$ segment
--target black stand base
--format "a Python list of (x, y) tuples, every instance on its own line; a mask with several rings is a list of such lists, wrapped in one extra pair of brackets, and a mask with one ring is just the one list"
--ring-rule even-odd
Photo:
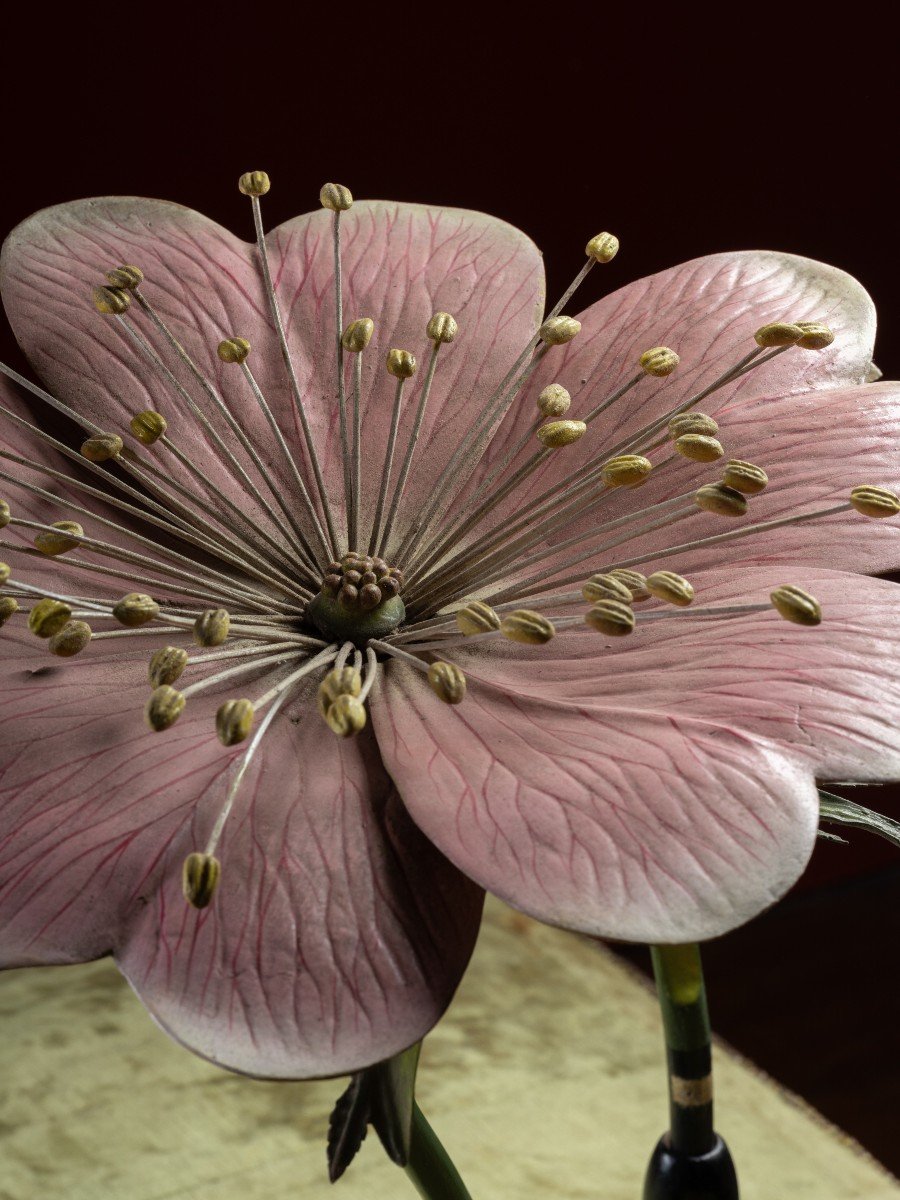
[(736, 1174), (731, 1155), (724, 1141), (718, 1135), (713, 1150), (701, 1156), (691, 1157), (673, 1152), (668, 1145), (668, 1135), (665, 1135), (656, 1146), (647, 1169), (642, 1200), (738, 1200), (739, 1194)]

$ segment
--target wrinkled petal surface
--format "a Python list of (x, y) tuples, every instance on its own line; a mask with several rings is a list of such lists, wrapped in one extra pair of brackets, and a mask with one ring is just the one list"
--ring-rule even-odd
[[(567, 481), (582, 464), (618, 453), (622, 442), (699, 393), (755, 346), (753, 332), (770, 321), (820, 319), (834, 328), (835, 343), (821, 352), (792, 349), (709, 396), (697, 408), (717, 418), (726, 457), (753, 461), (771, 473), (770, 492), (753, 502), (752, 519), (765, 520), (810, 502), (826, 500), (861, 482), (890, 486), (900, 479), (895, 451), (900, 409), (896, 385), (860, 389), (870, 367), (875, 321), (871, 299), (854, 279), (833, 267), (790, 255), (764, 252), (734, 252), (697, 259), (624, 287), (580, 314), (583, 330), (567, 347), (550, 351), (523, 396), (513, 404), (475, 480), (483, 480), (532, 425), (538, 391), (551, 381), (565, 385), (574, 399), (568, 417), (583, 417), (637, 373), (641, 351), (663, 343), (681, 354), (680, 367), (666, 379), (644, 378), (614, 406), (599, 416), (581, 441), (554, 454), (476, 531), (480, 534), (519, 514), (525, 501)], [(868, 530), (862, 538), (854, 514), (804, 528), (802, 536), (788, 530), (685, 556), (684, 569), (776, 557), (831, 564), (836, 550), (846, 568), (877, 572), (900, 563), (893, 529)], [(623, 490), (607, 494), (597, 508), (573, 516), (550, 544), (719, 478), (722, 464), (703, 465), (680, 458), (668, 444), (649, 454), (658, 469), (639, 491)], [(722, 532), (722, 520), (698, 512), (676, 528), (677, 537), (654, 533), (645, 545), (637, 526), (626, 550), (632, 554)], [(542, 564), (548, 572), (574, 555), (569, 549)]]
[[(169, 419), (171, 437), (235, 503), (247, 506), (245, 491), (220, 461), (182, 398), (138, 356), (119, 319), (99, 315), (89, 293), (111, 266), (133, 262), (145, 272), (144, 293), (225, 400), (255, 444), (267, 448), (273, 439), (237, 367), (219, 361), (215, 348), (221, 339), (241, 335), (253, 345), (249, 363), (312, 487), (299, 420), (292, 401), (264, 293), (256, 249), (198, 213), (175, 204), (145, 199), (109, 198), (74, 202), (41, 211), (17, 227), (4, 244), (0, 281), (10, 323), (36, 370), (71, 406), (103, 427), (122, 433), (133, 413), (151, 407)], [(456, 341), (443, 349), (417, 451), (421, 470), (411, 478), (401, 514), (417, 513), (441, 466), (472, 419), (472, 393), (488, 395), (536, 329), (544, 303), (541, 257), (531, 240), (509, 225), (481, 213), (375, 201), (357, 203), (342, 219), (345, 322), (367, 315), (376, 321), (376, 339), (363, 357), (363, 414), (364, 510), (371, 515), (380, 477), (370, 464), (382, 462), (388, 434), (395, 382), (384, 369), (389, 347), (411, 350), (422, 365), (408, 391), (400, 437), (408, 435), (428, 353), (425, 324), (436, 309), (454, 313), (462, 330)], [(329, 491), (336, 501), (342, 494), (335, 346), (332, 214), (321, 210), (292, 220), (268, 233), (270, 261), (302, 396)], [(222, 417), (133, 305), (127, 320), (148, 337), (203, 411), (222, 428)], [(284, 488), (296, 489), (272, 448), (273, 467)], [(197, 485), (169, 455), (165, 464), (179, 480)]]
[[(430, 693), (419, 672), (393, 662), (386, 673), (383, 702), (372, 709), (382, 754), (417, 823), (460, 868), (507, 900), (544, 920), (604, 936), (633, 940), (683, 942), (715, 936), (749, 919), (783, 893), (800, 874), (813, 847), (818, 815), (814, 776), (867, 779), (900, 777), (900, 640), (896, 620), (896, 588), (886, 582), (809, 569), (800, 581), (820, 599), (826, 616), (822, 627), (806, 630), (782, 622), (772, 611), (725, 620), (681, 618), (643, 626), (623, 645), (586, 630), (564, 633), (544, 648), (498, 647), (453, 653), (471, 683), (465, 704), (451, 710)], [(698, 576), (698, 603), (764, 599), (779, 580), (760, 568), (739, 576)]]
[(0, 906), (4, 966), (80, 961), (113, 952), (144, 1004), (173, 1037), (219, 1065), (258, 1076), (295, 1078), (346, 1072), (382, 1059), (421, 1038), (442, 1014), (467, 963), (477, 931), (483, 894), (443, 858), (413, 824), (380, 763), (371, 735), (348, 742), (325, 736), (310, 696), (298, 700), (270, 729), (217, 851), (224, 877), (211, 907), (198, 913), (181, 896), (181, 865), (187, 853), (203, 848), (225, 796), (237, 751), (225, 751), (211, 734), (209, 715), (186, 715), (166, 736), (148, 732), (140, 715), (147, 690), (134, 685), (138, 668), (132, 656), (84, 657), (61, 666), (39, 665), (32, 646), (7, 629), (0, 645), (4, 659), (1, 798), (4, 824), (0, 847)]

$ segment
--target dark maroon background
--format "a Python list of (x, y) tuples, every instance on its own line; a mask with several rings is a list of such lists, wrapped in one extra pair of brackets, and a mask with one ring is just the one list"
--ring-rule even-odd
[[(853, 273), (870, 289), (882, 317), (876, 359), (887, 377), (900, 377), (900, 274), (898, 268), (895, 66), (879, 48), (885, 35), (850, 8), (832, 28), (820, 11), (718, 9), (719, 16), (667, 19), (640, 5), (630, 21), (602, 6), (546, 5), (530, 19), (505, 6), (502, 20), (488, 6), (458, 7), (337, 6), (276, 17), (261, 4), (192, 18), (188, 5), (97, 6), (63, 24), (46, 10), (4, 26), (2, 230), (39, 207), (94, 193), (144, 194), (180, 200), (249, 235), (249, 208), (234, 186), (239, 172), (265, 168), (274, 180), (265, 211), (270, 225), (314, 206), (323, 180), (343, 181), (357, 194), (486, 209), (525, 229), (545, 251), (552, 298), (578, 268), (585, 239), (603, 227), (619, 234), (624, 247), (612, 268), (592, 275), (585, 298), (681, 260), (729, 248), (776, 248), (827, 260)], [(713, 1019), (722, 1033), (773, 1074), (798, 1090), (899, 1169), (896, 1128), (900, 1083), (894, 960), (900, 934), (900, 852), (856, 833), (849, 848), (822, 844), (801, 887), (770, 913), (708, 948)], [(859, 797), (900, 816), (900, 792), (893, 787)], [(3, 356), (18, 358), (7, 329), (0, 337)]]

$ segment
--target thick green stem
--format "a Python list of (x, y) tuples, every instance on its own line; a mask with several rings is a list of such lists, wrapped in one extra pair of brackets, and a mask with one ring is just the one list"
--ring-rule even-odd
[(408, 1160), (405, 1170), (423, 1200), (472, 1200), (470, 1195), (451, 1160), (418, 1105), (414, 1102), (413, 1106), (411, 1139)]
[(716, 1143), (713, 1121), (711, 1058), (711, 1034), (699, 947), (695, 944), (652, 946), (651, 952), (666, 1041), (669, 1078), (670, 1122), (669, 1142), (673, 1153), (694, 1157), (710, 1153)]

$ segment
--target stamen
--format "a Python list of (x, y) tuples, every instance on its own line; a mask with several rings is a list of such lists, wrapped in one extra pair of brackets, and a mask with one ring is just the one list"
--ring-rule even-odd
[[(144, 337), (123, 317), (118, 317), (119, 323), (138, 348), (183, 399), (214, 445), (222, 462), (241, 483), (268, 517), (279, 532), (284, 532), (274, 511), (220, 436), (218, 432)], [(253, 523), (241, 509), (235, 507), (208, 474), (189, 456), (183, 453), (167, 435), (163, 435), (159, 440), (178, 460), (186, 470), (206, 488), (230, 514), (249, 525), (256, 536), (262, 537), (286, 564), (293, 565), (293, 559), (283, 546), (257, 523)]]
[(153, 445), (157, 441), (166, 433), (168, 426), (166, 419), (159, 413), (152, 410), (144, 410), (130, 419), (130, 427), (132, 434), (143, 444), (147, 446)]
[(197, 617), (193, 627), (194, 640), (199, 646), (208, 647), (221, 645), (228, 638), (230, 626), (230, 614), (223, 608), (206, 610)]
[[(247, 363), (245, 354), (240, 361), (241, 369), (258, 405), (266, 420), (286, 461), (288, 468), (312, 523), (323, 553), (326, 558), (330, 557), (332, 552), (319, 517), (293, 455), (273, 413)], [(233, 344), (239, 342), (246, 344), (249, 354), (249, 346), (244, 339), (231, 338), (228, 343)], [(310, 557), (315, 561), (315, 556), (304, 537), (303, 545), (307, 547)], [(298, 537), (302, 537), (302, 531), (295, 527)], [(227, 344), (223, 342), (220, 346), (220, 351)]]
[(374, 322), (369, 318), (360, 318), (351, 322), (344, 333), (342, 339), (343, 348), (354, 355), (353, 368), (353, 440), (351, 460), (351, 503), (348, 521), (348, 533), (350, 546), (359, 545), (360, 491), (361, 467), (361, 391), (362, 353), (370, 343), (374, 330)]
[[(111, 495), (43, 465), (5, 451), (0, 450), (0, 457), (34, 469), (66, 483), (134, 516), (139, 520), (145, 520), (203, 548), (207, 548), (205, 540), (181, 531), (170, 524)], [(67, 500), (66, 505), (68, 509), (97, 521), (127, 537), (162, 553), (175, 554), (167, 547), (151, 539), (139, 537), (132, 529), (98, 516), (90, 509)], [(0, 470), (0, 479), (8, 480), (17, 486), (54, 503), (60, 503), (60, 496)], [(281, 590), (282, 584), (280, 575), (273, 577), (263, 570), (255, 574), (252, 564), (246, 564), (240, 557), (226, 556), (221, 553), (217, 555)], [(180, 555), (181, 560), (194, 566), (196, 575), (214, 575), (223, 580), (227, 580), (235, 586), (240, 586), (237, 582), (209, 568), (200, 568), (193, 559)], [(299, 596), (312, 594), (293, 584), (290, 579), (285, 579), (284, 584)], [(263, 594), (251, 588), (249, 593), (259, 598)]]
[(375, 515), (369, 545), (369, 554), (379, 553), (384, 540), (380, 532), (381, 524), (394, 457), (404, 388), (406, 382), (416, 371), (417, 363), (414, 355), (405, 350), (391, 349), (388, 353), (386, 366), (389, 374), (397, 379), (390, 429)]
[(503, 617), (500, 624), (500, 633), (509, 640), (524, 644), (541, 645), (552, 639), (556, 631), (553, 623), (541, 614), (533, 610), (517, 609)]
[[(427, 577), (427, 573), (459, 541), (464, 533), (479, 523), (525, 478), (548, 457), (544, 451), (534, 454), (500, 489), (490, 492), (491, 487), (504, 473), (526, 441), (530, 441), (530, 433), (489, 475), (472, 496), (471, 501), (487, 493), (486, 497), (473, 512), (470, 506), (464, 506), (463, 511), (447, 533), (413, 572), (420, 585)], [(630, 379), (605, 400), (596, 405), (585, 417), (583, 424), (587, 426), (634, 387), (645, 376), (643, 371)], [(462, 561), (466, 562), (503, 542), (508, 534), (502, 532), (484, 535), (462, 553)], [(441, 568), (439, 575), (460, 565), (460, 555), (452, 559)], [(514, 524), (516, 530), (533, 524), (530, 516), (524, 516)], [(564, 398), (555, 392), (547, 399), (550, 405), (561, 403)], [(558, 385), (551, 385), (540, 394), (542, 396)], [(558, 490), (555, 485), (550, 494)]]
[(30, 632), (40, 638), (49, 638), (60, 631), (63, 627), (72, 617), (72, 609), (67, 603), (46, 597), (34, 603), (28, 614), (28, 627)]
[(82, 620), (70, 620), (55, 634), (49, 639), (48, 648), (52, 654), (62, 657), (72, 657), (81, 652), (90, 642), (92, 635), (92, 630), (89, 624)]
[(437, 356), (441, 345), (453, 343), (458, 331), (457, 321), (448, 313), (438, 312), (433, 315), (426, 328), (426, 333), (433, 345), (413, 425), (409, 438), (403, 464), (397, 482), (380, 543), (379, 553), (384, 553), (387, 548), (400, 501), (404, 491), (426, 411), (437, 363)]
[[(470, 439), (462, 443), (453, 454), (436, 481), (433, 498), (409, 531), (397, 555), (397, 561), (401, 567), (408, 563), (432, 518), (450, 494), (458, 494), (467, 483), (481, 456), (486, 434), (505, 403), (512, 400), (531, 375), (549, 348), (546, 343), (540, 349), (541, 335), (540, 329), (530, 340), (489, 398), (473, 425)], [(597, 262), (610, 262), (619, 247), (614, 235), (602, 234), (588, 242), (586, 249), (587, 260), (569, 287), (551, 311), (541, 328), (557, 317)], [(532, 361), (525, 367), (528, 357), (535, 351)]]
[(798, 587), (791, 585), (785, 585), (774, 590), (770, 597), (773, 605), (781, 616), (787, 621), (804, 626), (815, 626), (821, 623), (822, 617), (821, 606), (813, 596)]
[(464, 700), (466, 693), (466, 678), (463, 672), (454, 664), (442, 660), (432, 663), (428, 668), (428, 682), (433, 692), (445, 703), (452, 705), (458, 705)]
[(635, 624), (635, 613), (628, 603), (614, 599), (607, 599), (594, 604), (584, 617), (585, 622), (594, 630), (608, 636), (626, 636), (634, 630)]
[[(307, 568), (314, 574), (314, 556), (289, 506), (285, 503), (279, 487), (271, 477), (267, 468), (253, 444), (222, 398), (142, 293), (135, 287), (133, 294), (143, 310), (163, 336), (212, 402), (253, 463), (269, 492), (274, 496), (299, 541), (299, 546), (288, 536), (291, 546), (301, 554), (301, 558), (308, 556)], [(269, 503), (261, 494), (232, 454), (226, 449), (228, 462), (246, 485), (251, 494), (279, 531), (285, 533), (276, 514)], [(249, 343), (240, 338), (218, 344), (218, 357), (224, 361), (243, 361), (250, 352)], [(170, 373), (165, 372), (196, 414), (200, 411)], [(242, 357), (223, 357), (223, 347), (236, 350)], [(215, 444), (225, 446), (217, 436)], [(211, 427), (204, 417), (204, 427)]]
[(246, 740), (253, 726), (255, 711), (253, 704), (246, 698), (224, 701), (217, 711), (215, 722), (217, 736), (224, 746), (229, 747)]
[[(320, 502), (330, 538), (330, 545), (326, 545), (326, 558), (336, 553), (338, 540), (323, 478), (308, 418), (304, 407), (296, 374), (288, 346), (283, 322), (272, 278), (261, 215), (260, 196), (265, 193), (257, 190), (245, 191), (243, 185), (239, 185), (244, 193), (250, 196), (256, 239), (266, 294), (279, 342), (280, 348), (296, 410), (300, 418), (306, 449), (316, 482)], [(263, 172), (250, 173), (257, 176), (265, 176)], [(269, 189), (268, 177), (266, 176), (266, 193)], [(352, 198), (347, 191), (347, 197), (352, 204)]]

